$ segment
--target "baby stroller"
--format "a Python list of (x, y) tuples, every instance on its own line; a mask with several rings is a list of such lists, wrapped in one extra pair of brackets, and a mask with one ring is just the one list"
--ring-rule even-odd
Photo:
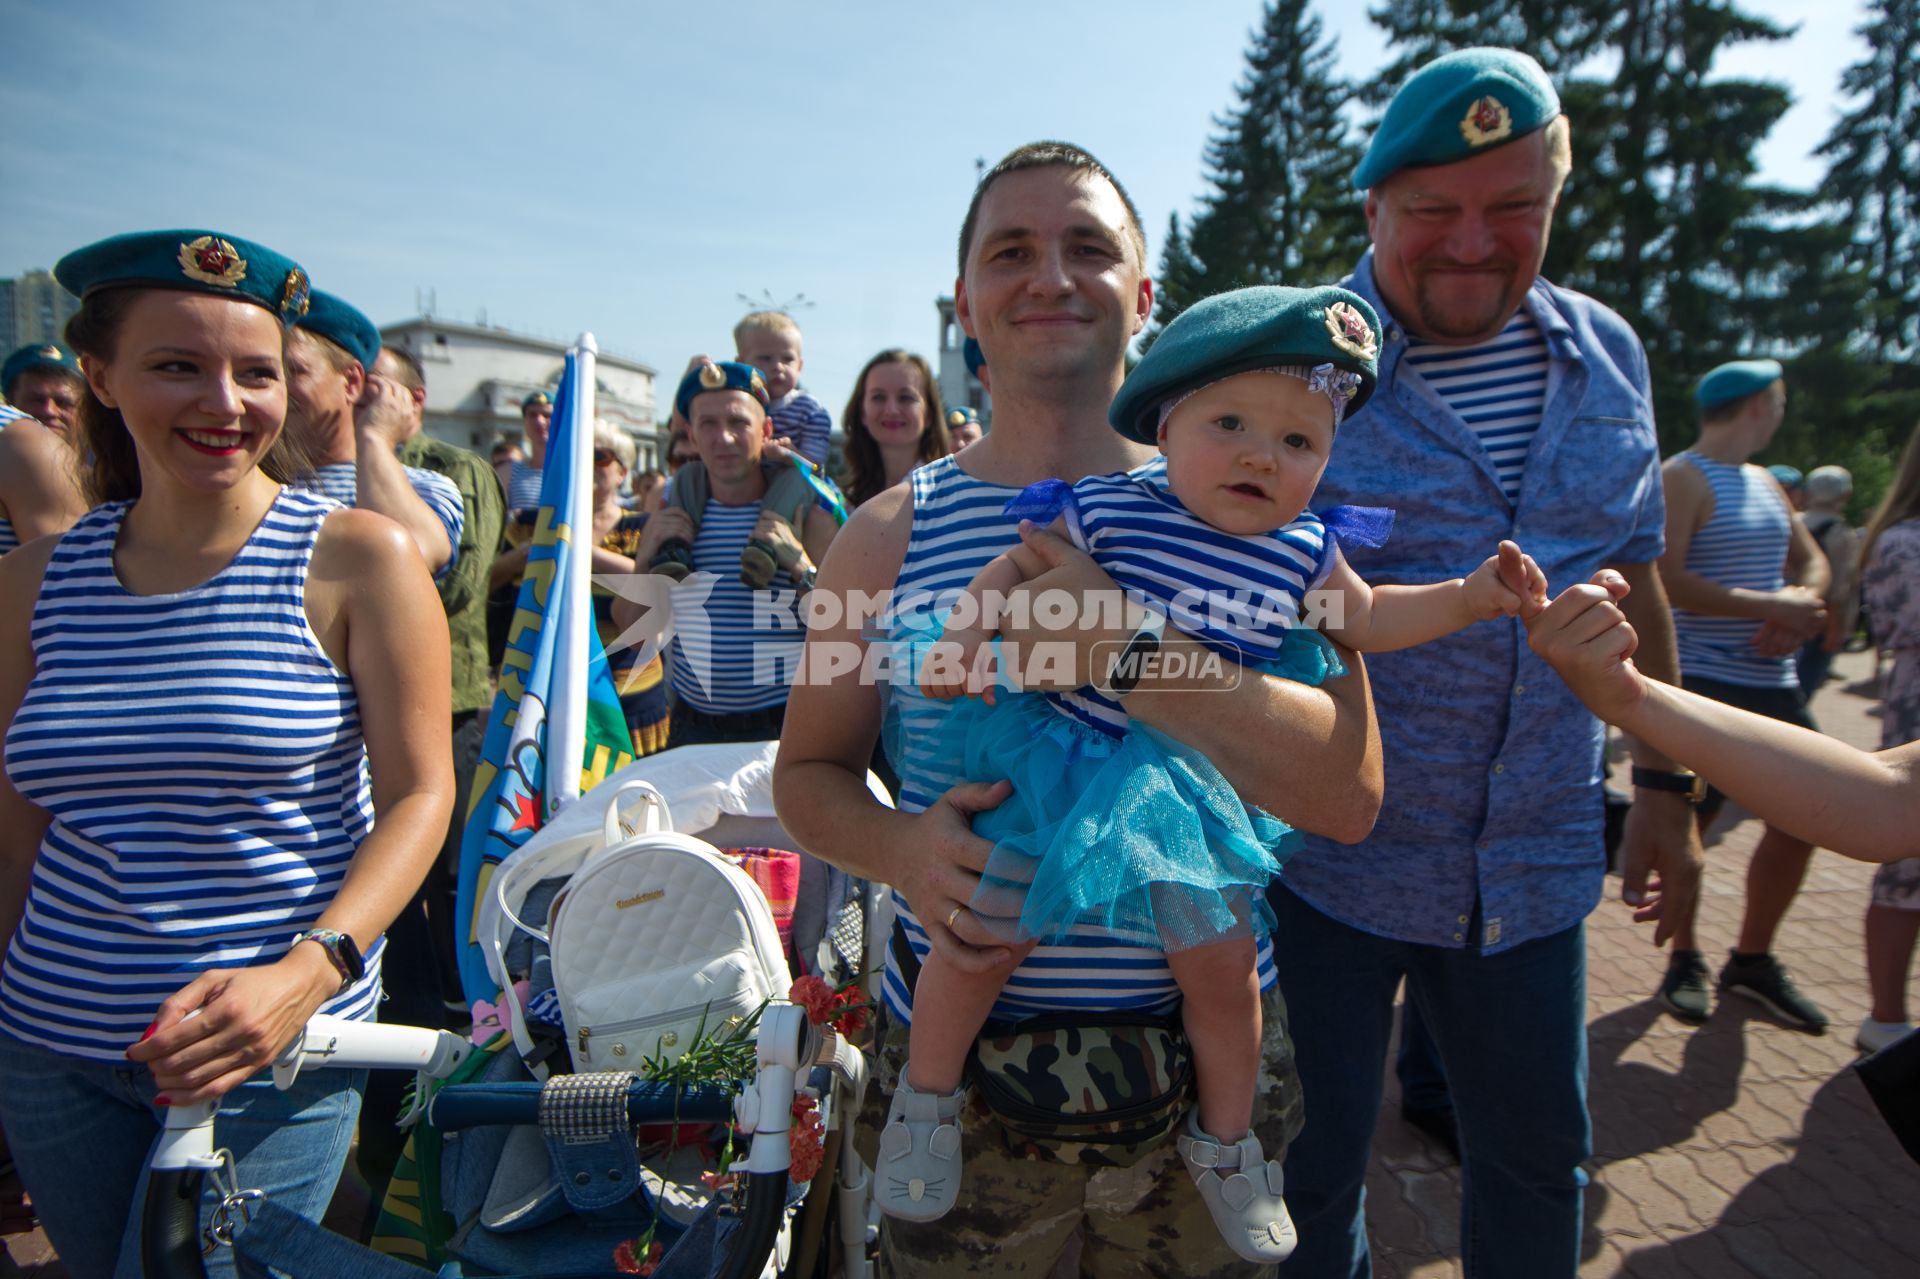
[[(791, 843), (772, 816), (770, 781), (775, 744), (685, 748), (638, 761), (579, 798), (498, 869), (475, 927), (497, 981), (508, 1031), (482, 1050), (449, 1033), (316, 1019), (275, 1068), (283, 1085), (302, 1067), (414, 1068), (425, 1082), (455, 1077), (424, 1100), (422, 1132), (436, 1145), (429, 1205), (453, 1221), (443, 1276), (533, 1276), (652, 1273), (664, 1279), (870, 1273), (866, 1176), (850, 1140), (866, 1070), (858, 1049), (786, 1001), (785, 961), (763, 966), (774, 988), (731, 1037), (741, 1079), (726, 1086), (651, 1081), (607, 1066), (659, 1066), (676, 1056), (662, 1047), (642, 1061), (604, 1062), (609, 1037), (559, 1043), (540, 1023), (555, 1001), (540, 984), (557, 962), (564, 1006), (568, 937), (584, 935), (563, 911), (591, 923), (610, 867), (631, 874), (677, 874), (719, 858), (712, 845), (766, 849)], [(142, 1247), (148, 1276), (203, 1276), (199, 1204), (208, 1178), (219, 1198), (207, 1245), (232, 1244), (240, 1267), (270, 1265), (299, 1279), (416, 1279), (427, 1271), (330, 1234), (232, 1183), (232, 1167), (217, 1156), (210, 1107), (169, 1114), (167, 1139), (156, 1154)], [(833, 984), (866, 959), (862, 930), (872, 890), (807, 859), (792, 909), (793, 954)], [(731, 1188), (700, 1178), (695, 1149), (657, 1139), (732, 1120), (752, 1141)], [(790, 1130), (816, 1097), (829, 1160), (809, 1186), (788, 1181)], [(768, 902), (749, 890), (735, 919), (714, 926), (716, 939), (771, 935), (774, 924)], [(715, 961), (664, 984), (680, 999), (726, 965)], [(841, 1237), (837, 1266), (812, 1259), (830, 1223)], [(641, 1124), (657, 1142), (643, 1163), (633, 1135)], [(681, 828), (699, 829), (713, 844), (667, 830), (669, 812)], [(618, 1257), (614, 1244), (638, 1236), (641, 1248)], [(623, 895), (610, 908), (658, 893), (647, 889)], [(687, 1024), (653, 1017), (644, 1030)], [(539, 946), (551, 936), (560, 939), (552, 956)]]

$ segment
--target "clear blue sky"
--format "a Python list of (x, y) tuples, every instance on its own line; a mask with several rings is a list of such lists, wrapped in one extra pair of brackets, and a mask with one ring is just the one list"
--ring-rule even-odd
[[(1154, 262), (1170, 211), (1188, 211), (1201, 188), (1201, 153), (1214, 116), (1229, 106), (1259, 1), (981, 0), (965, 5), (735, 3), (720, 10), (692, 5), (464, 0), (144, 3), (0, 0), (0, 44), (10, 50), (0, 92), (0, 276), (49, 265), (68, 249), (123, 230), (206, 224), (265, 242), (302, 260), (320, 287), (343, 294), (383, 325), (417, 313), (416, 297), (433, 289), (441, 316), (565, 338), (590, 328), (606, 349), (641, 358), (671, 377), (696, 350), (727, 354), (741, 294), (806, 295), (807, 383), (838, 417), (857, 367), (884, 345), (931, 351), (937, 337), (933, 298), (952, 289), (954, 241), (976, 166), (1038, 136), (1084, 144), (1119, 174), (1141, 206)], [(1800, 101), (1764, 148), (1765, 177), (1804, 186), (1821, 172), (1808, 153), (1835, 119), (1838, 71), (1860, 55), (1861, 0), (1746, 0), (1747, 7), (1802, 29), (1791, 42), (1742, 51), (1719, 70), (1784, 79)], [(1349, 75), (1375, 68), (1384, 48), (1359, 3), (1321, 5)]]

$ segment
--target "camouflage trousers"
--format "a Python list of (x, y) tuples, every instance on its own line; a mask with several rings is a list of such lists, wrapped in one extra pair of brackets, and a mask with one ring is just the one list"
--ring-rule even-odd
[[(1127, 1168), (1101, 1168), (1022, 1157), (1012, 1152), (990, 1112), (977, 1096), (961, 1118), (965, 1171), (956, 1208), (941, 1220), (918, 1224), (882, 1217), (881, 1258), (883, 1279), (931, 1279), (942, 1276), (998, 1276), (1007, 1279), (1047, 1279), (1077, 1229), (1082, 1237), (1081, 1274), (1096, 1279), (1242, 1279), (1272, 1275), (1275, 1270), (1239, 1259), (1224, 1243), (1173, 1144)], [(1302, 1124), (1302, 1099), (1282, 997), (1277, 986), (1262, 994), (1264, 1029), (1253, 1123), (1268, 1159), (1280, 1160)], [(907, 1053), (907, 1030), (880, 1011), (876, 1038), (880, 1046), (878, 1067), (861, 1116), (859, 1149), (869, 1165)]]

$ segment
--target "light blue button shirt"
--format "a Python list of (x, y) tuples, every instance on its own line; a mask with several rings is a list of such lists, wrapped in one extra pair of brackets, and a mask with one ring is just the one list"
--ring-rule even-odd
[[(1596, 906), (1603, 888), (1602, 726), (1528, 647), (1518, 621), (1498, 618), (1414, 649), (1367, 656), (1384, 751), (1386, 797), (1373, 833), (1357, 846), (1312, 837), (1286, 868), (1285, 884), (1325, 914), (1377, 935), (1424, 944), (1495, 952), (1572, 927)], [(1314, 504), (1386, 505), (1397, 509), (1393, 535), (1383, 548), (1346, 547), (1353, 568), (1372, 585), (1433, 582), (1467, 574), (1510, 536), (1540, 563), (1555, 594), (1610, 564), (1650, 563), (1663, 551), (1664, 507), (1645, 348), (1617, 314), (1588, 298), (1537, 280), (1523, 301), (1545, 338), (1550, 359), (1542, 422), (1530, 448), (1517, 505), (1506, 498), (1493, 464), (1474, 432), (1402, 361), (1407, 337), (1377, 294), (1371, 250), (1344, 284), (1371, 302), (1386, 323), (1377, 393), (1360, 413), (1342, 424)]]

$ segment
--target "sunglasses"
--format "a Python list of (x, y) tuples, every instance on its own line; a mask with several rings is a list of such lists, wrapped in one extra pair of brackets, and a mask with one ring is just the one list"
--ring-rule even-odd
[(593, 453), (593, 461), (596, 466), (603, 466), (618, 462), (619, 458), (617, 454), (610, 450), (604, 449), (595, 449)]

